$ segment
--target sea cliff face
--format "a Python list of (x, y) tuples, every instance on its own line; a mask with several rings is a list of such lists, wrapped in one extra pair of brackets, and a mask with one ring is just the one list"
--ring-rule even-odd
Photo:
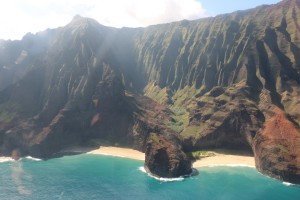
[(158, 135), (154, 133), (151, 133), (146, 145), (145, 158), (145, 168), (147, 172), (155, 176), (167, 178), (170, 178), (190, 175), (192, 172), (192, 163), (189, 157), (185, 153), (182, 149), (181, 143), (179, 139), (174, 135)]
[(184, 21), (135, 29), (129, 28), (117, 29), (103, 26), (93, 20), (77, 16), (65, 27), (27, 35), (20, 41), (0, 41), (0, 155), (10, 155), (16, 148), (22, 154), (45, 158), (50, 157), (67, 145), (80, 144), (84, 145), (91, 139), (98, 138), (106, 140), (114, 144), (133, 147), (144, 152), (150, 133), (177, 135), (184, 151), (193, 151), (209, 148), (243, 149), (254, 153), (258, 170), (271, 176), (288, 181), (299, 183), (300, 165), (299, 161), (300, 89), (300, 0), (285, 0), (275, 5), (258, 7), (254, 9), (193, 21)]

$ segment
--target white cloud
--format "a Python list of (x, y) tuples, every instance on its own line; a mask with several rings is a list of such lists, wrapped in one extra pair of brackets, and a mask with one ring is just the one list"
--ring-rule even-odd
[(95, 18), (100, 23), (108, 26), (119, 27), (125, 26), (132, 27), (146, 26), (153, 24), (163, 23), (185, 19), (197, 19), (205, 16), (205, 11), (197, 0), (42, 0), (8, 0), (10, 1), (1, 2), (0, 13), (0, 22), (1, 26), (0, 33), (0, 38), (5, 39), (19, 39), (28, 32), (35, 32), (43, 30), (47, 28), (53, 28), (67, 24), (71, 20), (74, 15), (78, 14), (87, 17)]

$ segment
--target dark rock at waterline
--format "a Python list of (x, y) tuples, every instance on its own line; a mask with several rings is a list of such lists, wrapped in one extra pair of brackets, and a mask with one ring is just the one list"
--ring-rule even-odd
[(192, 165), (191, 161), (188, 157), (183, 151), (180, 144), (167, 139), (165, 136), (159, 135), (152, 133), (149, 138), (146, 148), (145, 159), (145, 170), (155, 176), (167, 178), (173, 178), (190, 174), (192, 173)]
[(299, 165), (300, 161), (300, 151), (299, 147), (300, 141), (300, 129), (288, 119), (284, 112), (277, 108), (272, 108), (272, 116), (265, 121), (264, 127), (260, 134), (257, 134), (253, 141), (253, 148), (255, 153), (255, 157), (256, 165), (257, 170), (269, 176), (285, 181), (297, 184), (300, 184), (300, 169)]

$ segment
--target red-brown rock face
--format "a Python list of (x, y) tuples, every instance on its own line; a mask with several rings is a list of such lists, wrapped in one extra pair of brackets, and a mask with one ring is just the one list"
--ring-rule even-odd
[(275, 108), (274, 110), (274, 114), (271, 118), (266, 121), (263, 129), (260, 133), (255, 136), (253, 143), (253, 148), (255, 155), (256, 166), (258, 170), (265, 174), (275, 177), (279, 179), (295, 183), (300, 183), (300, 130), (290, 121), (282, 110)]

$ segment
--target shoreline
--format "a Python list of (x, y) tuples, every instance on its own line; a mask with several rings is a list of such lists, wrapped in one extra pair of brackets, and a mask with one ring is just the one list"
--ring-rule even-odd
[(0, 156), (0, 163), (5, 162), (14, 161), (14, 159), (10, 157), (8, 157)]
[(230, 166), (234, 167), (236, 166), (247, 167), (251, 167), (255, 168), (255, 161), (254, 157), (251, 156), (231, 155), (219, 153), (215, 153), (215, 156), (210, 157), (206, 157), (199, 159), (201, 160), (197, 160), (193, 163), (193, 167), (196, 168), (206, 167), (217, 166)]
[[(255, 167), (255, 161), (253, 156), (245, 155), (234, 155), (222, 153), (220, 151), (216, 152), (212, 151), (215, 155), (210, 157), (205, 157), (195, 161), (193, 164), (193, 168), (197, 168), (211, 166), (234, 166)], [(127, 148), (123, 148), (107, 146), (105, 148), (104, 146), (97, 149), (90, 151), (87, 152), (87, 154), (105, 155), (112, 156), (127, 158), (132, 159), (143, 161), (145, 160), (145, 154), (139, 151)]]
[[(247, 155), (233, 155), (228, 153), (224, 153), (221, 151), (211, 151), (215, 155), (208, 157), (204, 157), (193, 162), (193, 168), (209, 167), (222, 166), (229, 166), (236, 167), (234, 166), (249, 167), (255, 167), (255, 161), (253, 156)], [(60, 152), (63, 154), (74, 153), (82, 154), (86, 153), (87, 154), (102, 155), (119, 157), (143, 161), (145, 160), (145, 154), (139, 151), (132, 149), (128, 148), (124, 148), (109, 146), (102, 146), (97, 149), (86, 148), (80, 147), (76, 147), (68, 148)], [(12, 157), (0, 157), (0, 162), (13, 161)]]
[(104, 155), (119, 157), (127, 158), (137, 160), (144, 161), (145, 159), (145, 154), (139, 151), (132, 149), (128, 148), (124, 148), (108, 146), (103, 146), (99, 148), (91, 151), (88, 151), (87, 154)]

